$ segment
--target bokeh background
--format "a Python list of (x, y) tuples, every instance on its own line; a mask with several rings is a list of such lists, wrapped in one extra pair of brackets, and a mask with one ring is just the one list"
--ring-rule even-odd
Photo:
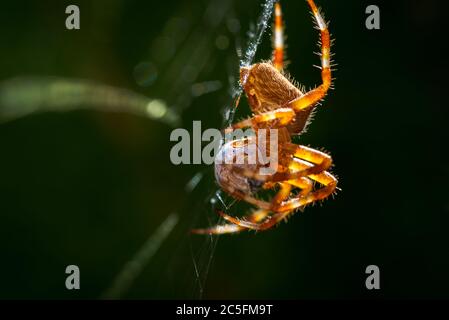
[[(261, 1), (210, 0), (120, 1), (2, 1), (0, 17), (0, 298), (55, 299), (103, 298), (119, 273), (145, 245), (170, 213), (179, 218), (175, 227), (131, 283), (115, 297), (130, 299), (214, 298), (449, 298), (448, 228), (449, 224), (449, 169), (447, 147), (447, 62), (444, 49), (445, 8), (437, 0), (421, 1), (316, 1), (322, 6), (336, 42), (333, 48), (338, 65), (335, 86), (300, 142), (331, 151), (342, 191), (333, 199), (308, 209), (271, 231), (210, 238), (188, 235), (188, 229), (217, 222), (211, 202), (217, 199), (212, 166), (200, 165), (174, 166), (170, 161), (170, 132), (178, 126), (192, 131), (192, 120), (202, 120), (202, 128), (222, 128), (224, 111), (229, 107), (237, 80), (240, 53), (244, 52), (248, 39), (247, 33), (262, 11)], [(289, 71), (297, 81), (309, 87), (319, 83), (318, 58), (314, 53), (318, 37), (305, 2), (283, 0), (288, 45)], [(381, 29), (370, 31), (365, 28), (365, 7), (371, 3), (381, 6)], [(365, 268), (372, 263), (381, 268), (381, 290), (370, 291), (365, 288)], [(70, 31), (65, 28), (65, 7), (77, 3), (81, 12), (81, 30)], [(81, 272), (81, 290), (65, 289), (66, 265), (77, 264)], [(255, 60), (266, 59), (270, 56), (271, 29), (266, 30)], [(243, 214), (238, 204), (229, 209), (232, 214)], [(244, 100), (238, 116), (248, 114)]]

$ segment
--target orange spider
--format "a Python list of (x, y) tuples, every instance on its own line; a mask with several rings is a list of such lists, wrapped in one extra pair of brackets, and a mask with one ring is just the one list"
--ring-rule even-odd
[[(216, 179), (221, 188), (235, 198), (249, 203), (259, 208), (243, 219), (236, 218), (219, 211), (220, 215), (230, 223), (203, 229), (193, 229), (192, 233), (203, 234), (218, 234), (238, 232), (244, 230), (267, 230), (299, 209), (303, 209), (307, 205), (326, 198), (337, 189), (337, 179), (326, 170), (332, 165), (332, 158), (325, 153), (303, 146), (292, 143), (290, 137), (303, 133), (312, 112), (319, 101), (323, 99), (331, 85), (330, 36), (326, 24), (313, 0), (306, 0), (312, 11), (321, 34), (321, 71), (322, 83), (316, 88), (304, 93), (291, 82), (283, 73), (284, 58), (283, 27), (280, 3), (275, 3), (274, 46), (272, 61), (258, 63), (240, 68), (240, 82), (245, 92), (254, 116), (250, 118), (232, 125), (231, 130), (250, 127), (254, 130), (256, 138), (260, 129), (278, 129), (277, 151), (278, 155), (278, 165), (275, 173), (262, 175), (259, 170), (263, 165), (255, 164), (215, 163)], [(243, 147), (246, 159), (248, 155), (248, 146), (255, 138), (239, 138), (223, 145), (219, 153), (233, 156)], [(255, 198), (254, 194), (264, 189), (273, 189), (278, 191), (269, 202)], [(314, 182), (318, 182), (321, 187), (315, 189)], [(264, 146), (257, 146), (267, 150), (268, 143)]]

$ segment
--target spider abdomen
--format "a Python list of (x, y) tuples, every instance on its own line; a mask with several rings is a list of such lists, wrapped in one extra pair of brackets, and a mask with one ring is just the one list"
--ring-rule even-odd
[(236, 170), (236, 168), (253, 171), (255, 172), (262, 166), (257, 162), (256, 153), (261, 152), (254, 140), (257, 137), (251, 136), (244, 139), (231, 141), (222, 145), (215, 159), (215, 175), (217, 183), (223, 188), (231, 192), (238, 191), (247, 193), (251, 193), (261, 186), (254, 180), (248, 178), (240, 174)]

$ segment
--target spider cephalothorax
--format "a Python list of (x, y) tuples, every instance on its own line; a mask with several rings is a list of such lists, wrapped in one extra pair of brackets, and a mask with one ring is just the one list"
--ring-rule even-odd
[(271, 62), (263, 62), (261, 63), (257, 63), (248, 67), (242, 67), (240, 70), (240, 81), (247, 96), (252, 111), (256, 114), (275, 110), (293, 100), (303, 95), (303, 93), (295, 86), (278, 70), (274, 66)]
[[(280, 4), (275, 3), (274, 48), (272, 61), (258, 63), (240, 68), (240, 82), (247, 97), (253, 117), (234, 124), (226, 131), (251, 127), (255, 133), (254, 137), (239, 138), (225, 144), (221, 149), (215, 163), (215, 173), (217, 182), (223, 190), (235, 198), (253, 204), (257, 209), (243, 219), (236, 218), (222, 212), (218, 213), (230, 223), (203, 229), (194, 229), (193, 233), (210, 234), (230, 233), (245, 230), (267, 230), (291, 214), (307, 205), (326, 198), (336, 190), (337, 180), (328, 170), (332, 163), (331, 157), (326, 153), (307, 147), (293, 143), (290, 138), (303, 132), (313, 110), (319, 101), (323, 99), (331, 85), (330, 52), (330, 38), (328, 29), (313, 0), (306, 0), (312, 11), (321, 34), (321, 71), (322, 83), (316, 88), (306, 92), (298, 88), (283, 72), (284, 62), (283, 28)], [(276, 154), (276, 171), (268, 173), (260, 173), (267, 168), (267, 163), (246, 161), (254, 157), (257, 152), (266, 153), (270, 155)], [(277, 193), (268, 201), (262, 200), (256, 197), (261, 189), (272, 190)], [(257, 139), (266, 133), (268, 129), (276, 131), (276, 145), (270, 139), (262, 140)], [(244, 161), (235, 161), (239, 152)], [(228, 160), (223, 162), (224, 157)]]

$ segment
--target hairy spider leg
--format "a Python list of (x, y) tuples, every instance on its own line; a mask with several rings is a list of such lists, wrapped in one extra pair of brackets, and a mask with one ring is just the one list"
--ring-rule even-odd
[(330, 36), (327, 26), (313, 0), (306, 0), (311, 8), (311, 9), (316, 21), (317, 27), (320, 31), (321, 37), (321, 72), (322, 84), (316, 88), (309, 91), (302, 96), (294, 100), (287, 104), (287, 107), (290, 107), (297, 111), (305, 109), (314, 105), (322, 99), (326, 94), (332, 83), (331, 68), (331, 56), (330, 49), (331, 45)]
[[(238, 232), (249, 229), (261, 230), (265, 230), (270, 228), (288, 216), (290, 212), (279, 214), (275, 214), (271, 216), (265, 221), (258, 223), (268, 216), (270, 211), (264, 209), (254, 210), (252, 214), (246, 216), (244, 220), (234, 218), (220, 211), (219, 214), (226, 220), (232, 222), (229, 224), (219, 225), (205, 229), (195, 229), (191, 232), (199, 234), (221, 234)], [(305, 196), (311, 192), (313, 185), (312, 180), (306, 177), (300, 177), (302, 178), (287, 181), (287, 183), (283, 183), (281, 189), (273, 199), (272, 203), (280, 205), (290, 196), (291, 188), (289, 185), (302, 189), (298, 194), (300, 196)]]
[(331, 167), (332, 163), (332, 158), (327, 154), (321, 151), (316, 150), (312, 148), (304, 146), (291, 143), (286, 143), (282, 146), (284, 150), (293, 155), (292, 162), (296, 158), (301, 159), (313, 164), (311, 167), (305, 168), (298, 172), (291, 174), (288, 172), (278, 172), (272, 176), (273, 181), (278, 181), (279, 178), (281, 181), (286, 180), (291, 178), (296, 179), (297, 177), (308, 176), (312, 174), (316, 174), (324, 171)]
[[(291, 119), (286, 115), (291, 112), (287, 109), (292, 109), (296, 112), (312, 107), (322, 99), (324, 98), (332, 83), (331, 66), (331, 54), (330, 50), (331, 44), (329, 31), (326, 23), (315, 4), (313, 0), (306, 0), (310, 7), (315, 18), (316, 23), (321, 35), (321, 72), (322, 84), (306, 93), (298, 98), (293, 100), (286, 104), (283, 110), (285, 109), (284, 114), (270, 112), (259, 114), (257, 119), (247, 119), (233, 125), (232, 128), (241, 128), (250, 126), (254, 123), (259, 123), (271, 121), (275, 115), (282, 116), (283, 126), (289, 124), (294, 118)], [(279, 2), (275, 3), (275, 47), (273, 55), (273, 63), (278, 70), (281, 70), (283, 65), (283, 34), (282, 15)], [(282, 57), (282, 62), (279, 58)]]
[[(249, 229), (238, 224), (230, 223), (226, 224), (218, 225), (209, 228), (199, 229), (192, 229), (190, 233), (199, 234), (210, 234), (208, 235), (217, 234), (215, 235), (222, 234), (234, 233)], [(261, 221), (269, 214), (269, 210), (260, 209), (255, 211), (250, 215), (248, 215), (246, 219), (251, 222), (255, 223)], [(221, 215), (221, 211), (217, 212)]]
[(303, 196), (311, 192), (313, 187), (313, 183), (312, 180), (307, 177), (301, 177), (301, 178), (289, 180), (287, 182), (293, 186), (301, 189), (301, 190), (299, 194)]
[(268, 216), (263, 222), (259, 223), (257, 223), (249, 221), (241, 220), (228, 215), (220, 211), (220, 215), (226, 220), (233, 224), (237, 225), (246, 229), (257, 230), (266, 230), (272, 227), (282, 220), (290, 214), (289, 212), (277, 213), (271, 216)]
[[(296, 187), (301, 189), (301, 191), (297, 195), (304, 196), (308, 194), (312, 191), (313, 187), (313, 182), (310, 178), (306, 177), (302, 177), (300, 178), (286, 181), (290, 184)], [(304, 207), (300, 207), (302, 208), (297, 208), (302, 212), (304, 211)]]
[[(291, 214), (293, 214), (296, 209), (300, 209), (309, 204), (326, 198), (334, 192), (337, 184), (337, 180), (333, 175), (326, 171), (315, 175), (310, 175), (309, 178), (325, 186), (324, 187), (305, 194), (300, 194), (296, 197), (285, 201), (277, 207), (273, 208), (276, 213), (270, 216), (261, 223), (257, 223), (249, 221), (243, 221), (230, 216), (222, 212), (219, 212), (223, 218), (232, 223), (253, 230), (266, 230), (271, 228)], [(312, 164), (302, 161), (295, 162), (295, 167), (302, 170), (306, 167), (312, 166)]]
[[(246, 217), (246, 220), (239, 219), (230, 217), (221, 211), (217, 212), (226, 219), (229, 218), (234, 219), (232, 220), (237, 221), (230, 224), (218, 225), (210, 228), (200, 229), (194, 229), (190, 232), (197, 234), (221, 234), (238, 232), (247, 229), (247, 227), (245, 227), (245, 223), (256, 223), (262, 220), (267, 217), (270, 211), (266, 209), (260, 209), (255, 211), (251, 214)], [(273, 198), (272, 202), (275, 206), (279, 206), (285, 200), (289, 197), (291, 190), (291, 185), (286, 183), (280, 183), (281, 187), (277, 194)], [(270, 207), (272, 206), (270, 203)]]
[(274, 10), (275, 16), (274, 28), (273, 45), (273, 52), (272, 61), (274, 66), (278, 71), (282, 71), (284, 66), (284, 27), (282, 17), (282, 12), (280, 3), (276, 1)]
[(310, 175), (309, 178), (322, 184), (324, 187), (316, 190), (304, 196), (299, 196), (288, 200), (275, 209), (280, 213), (284, 212), (288, 213), (311, 203), (321, 200), (323, 200), (333, 193), (336, 189), (337, 185), (337, 179), (333, 175), (326, 171), (315, 175)]
[(255, 115), (251, 118), (246, 119), (232, 125), (232, 129), (239, 129), (247, 127), (251, 127), (254, 125), (260, 125), (260, 124), (275, 120), (278, 120), (277, 126), (285, 126), (291, 122), (295, 118), (296, 114), (293, 109), (289, 108), (280, 108), (275, 110)]
[[(230, 216), (221, 211), (217, 212), (226, 220), (237, 226), (241, 227), (240, 231), (244, 229), (253, 229), (252, 226), (255, 225), (268, 225), (275, 219), (271, 219), (277, 215), (269, 216), (267, 211), (264, 217), (257, 209), (254, 213), (249, 216), (249, 219), (241, 219)], [(292, 187), (289, 183), (280, 183), (280, 189), (273, 199), (272, 202), (273, 206), (279, 206), (289, 197)], [(266, 219), (261, 223), (256, 223), (264, 218)], [(254, 219), (256, 213), (258, 219)]]
[[(260, 230), (266, 230), (272, 227), (292, 213), (297, 209), (300, 209), (309, 204), (326, 198), (336, 190), (337, 180), (333, 175), (326, 171), (317, 174), (313, 174), (306, 177), (301, 177), (296, 179), (292, 179), (280, 184), (281, 188), (272, 201), (271, 204), (267, 203), (271, 208), (261, 209), (255, 211), (244, 220), (236, 218), (226, 214), (221, 211), (217, 211), (221, 216), (231, 223), (204, 229), (195, 229), (191, 232), (198, 234), (221, 234), (239, 232), (245, 229)], [(314, 165), (301, 159), (296, 159), (289, 165), (289, 170), (303, 172), (308, 168), (313, 168)], [(291, 191), (291, 185), (302, 189), (300, 193), (294, 198), (287, 200)], [(312, 192), (312, 180), (324, 185), (324, 187)], [(269, 211), (276, 212), (269, 217)], [(234, 194), (237, 196), (242, 197), (242, 193)]]

